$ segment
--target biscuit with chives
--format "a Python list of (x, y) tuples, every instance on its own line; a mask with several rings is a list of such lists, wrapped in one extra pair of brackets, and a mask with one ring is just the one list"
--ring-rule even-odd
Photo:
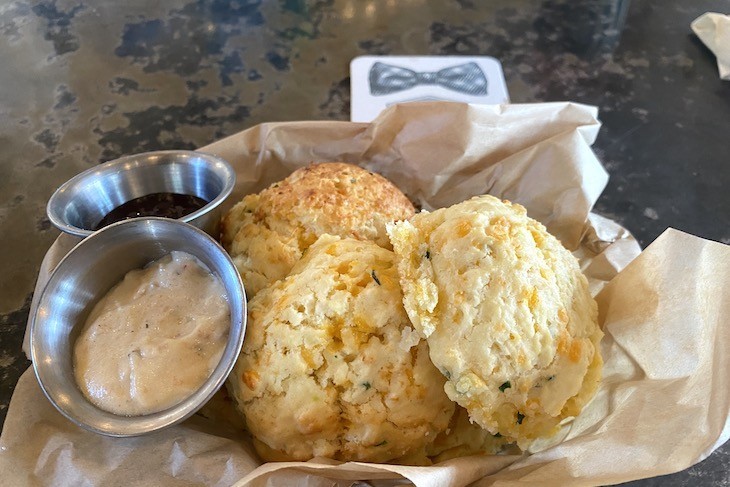
[(427, 339), (432, 360), (447, 379), (445, 389), (449, 397), (468, 410), (471, 419), (493, 434), (499, 434), (525, 449), (534, 439), (554, 434), (563, 420), (576, 416), (597, 390), (602, 362), (599, 345), (602, 334), (597, 322), (597, 307), (575, 257), (538, 222), (528, 217), (523, 207), (489, 196), (481, 196), (431, 213), (423, 212), (406, 221), (389, 225), (388, 230), (397, 258), (405, 308), (416, 329)]
[(306, 460), (319, 456), (341, 460), (384, 462), (420, 450), (447, 427), (455, 407), (443, 390), (445, 380), (429, 359), (427, 344), (412, 327), (403, 307), (393, 252), (371, 243), (325, 235), (320, 238), (286, 278), (263, 290), (250, 301), (246, 339), (228, 384), (253, 436), (257, 450), (264, 460)]

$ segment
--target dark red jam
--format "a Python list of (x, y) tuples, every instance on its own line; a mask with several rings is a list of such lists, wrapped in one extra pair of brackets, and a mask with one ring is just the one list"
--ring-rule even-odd
[(132, 218), (153, 216), (177, 219), (196, 211), (205, 206), (208, 202), (196, 196), (174, 193), (163, 192), (146, 195), (129, 201), (119, 206), (107, 214), (98, 224), (95, 229), (96, 230), (116, 222)]

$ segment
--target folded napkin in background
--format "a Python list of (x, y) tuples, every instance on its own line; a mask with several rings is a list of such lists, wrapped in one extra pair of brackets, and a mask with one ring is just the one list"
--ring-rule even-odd
[(693, 31), (706, 46), (716, 55), (719, 72), (721, 79), (726, 80), (730, 80), (730, 15), (709, 12), (700, 16), (691, 23), (691, 27)]

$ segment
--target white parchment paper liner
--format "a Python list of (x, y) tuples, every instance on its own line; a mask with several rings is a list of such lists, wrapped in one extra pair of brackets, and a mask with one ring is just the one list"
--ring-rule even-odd
[[(476, 485), (594, 485), (615, 483), (682, 470), (705, 457), (730, 437), (730, 327), (724, 325), (730, 306), (730, 247), (669, 229), (638, 257), (640, 247), (625, 228), (590, 212), (608, 177), (590, 148), (599, 129), (595, 108), (569, 103), (492, 106), (470, 106), (453, 103), (413, 103), (389, 108), (371, 124), (340, 122), (297, 122), (262, 124), (201, 149), (227, 159), (238, 171), (238, 182), (229, 206), (245, 193), (259, 190), (311, 161), (337, 160), (361, 164), (388, 177), (425, 208), (443, 207), (484, 192), (520, 202), (577, 254), (599, 303), (600, 317), (606, 336), (601, 345), (605, 361), (604, 380), (596, 398), (570, 426), (532, 455), (459, 458), (429, 467), (345, 463), (317, 459), (304, 463), (260, 463), (245, 436), (199, 417), (150, 436), (116, 440), (85, 432), (60, 416), (43, 396), (31, 371), (24, 373), (16, 387), (0, 442), (0, 477), (10, 485), (150, 485), (350, 485), (357, 480), (392, 486), (409, 480), (419, 486)], [(56, 263), (78, 240), (63, 234), (49, 250), (39, 275), (38, 292)]]

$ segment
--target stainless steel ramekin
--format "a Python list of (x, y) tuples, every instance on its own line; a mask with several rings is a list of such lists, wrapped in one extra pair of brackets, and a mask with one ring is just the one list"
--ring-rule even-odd
[[(73, 422), (93, 432), (116, 437), (134, 436), (158, 430), (183, 421), (209, 400), (222, 385), (231, 371), (242, 347), (246, 324), (246, 300), (241, 279), (232, 261), (220, 245), (204, 232), (186, 223), (166, 218), (138, 218), (116, 223), (102, 229), (82, 241), (68, 253), (53, 272), (41, 295), (31, 322), (30, 335), (31, 356), (35, 373), (44, 393), (59, 411)], [(152, 261), (159, 259), (174, 250), (186, 252), (198, 258), (223, 284), (230, 309), (230, 327), (228, 341), (218, 365), (202, 387), (180, 403), (164, 411), (142, 416), (120, 416), (100, 409), (87, 400), (76, 383), (73, 367), (73, 347), (89, 313), (96, 303), (131, 270), (141, 268)]]
[(104, 163), (80, 173), (59, 187), (49, 200), (47, 207), (47, 214), (51, 222), (61, 231), (82, 237), (91, 235), (103, 217), (119, 206), (133, 199), (154, 193), (169, 192), (196, 196), (209, 202), (204, 207), (179, 219), (202, 229), (217, 239), (220, 214), (219, 206), (232, 191), (235, 183), (235, 172), (227, 162), (212, 155), (191, 151), (158, 151), (132, 155)]

